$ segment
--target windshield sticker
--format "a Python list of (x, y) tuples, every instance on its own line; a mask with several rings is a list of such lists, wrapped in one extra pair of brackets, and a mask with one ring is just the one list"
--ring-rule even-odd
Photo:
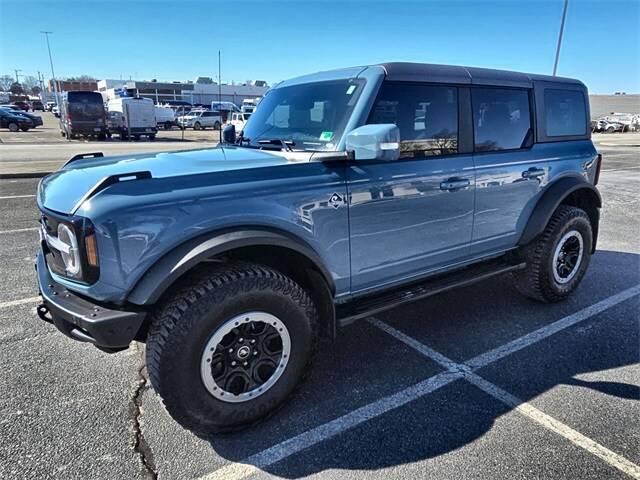
[(328, 142), (329, 141), (333, 138), (333, 132), (329, 131), (323, 131), (320, 136), (320, 140)]
[(355, 90), (356, 89), (356, 85), (353, 85), (349, 86), (346, 93), (347, 95), (351, 95)]

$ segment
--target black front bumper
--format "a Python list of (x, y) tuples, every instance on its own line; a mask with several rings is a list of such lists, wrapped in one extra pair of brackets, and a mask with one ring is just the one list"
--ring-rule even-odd
[(55, 282), (49, 272), (42, 252), (38, 252), (36, 263), (39, 290), (43, 300), (37, 311), (40, 318), (55, 325), (62, 333), (78, 341), (91, 343), (104, 350), (111, 351), (118, 351), (128, 347), (129, 343), (134, 339), (140, 328), (146, 315), (145, 311), (129, 311), (110, 308), (89, 301), (68, 290), (63, 286)]

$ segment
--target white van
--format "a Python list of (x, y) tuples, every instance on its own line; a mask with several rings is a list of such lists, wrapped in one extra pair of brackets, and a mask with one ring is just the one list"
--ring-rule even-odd
[(127, 139), (130, 135), (134, 140), (138, 140), (142, 136), (147, 136), (149, 140), (155, 140), (157, 128), (154, 102), (150, 98), (133, 97), (123, 97), (109, 100), (107, 104), (109, 119), (109, 134), (118, 134), (121, 139)]
[(232, 113), (230, 119), (227, 123), (234, 125), (236, 132), (239, 133), (243, 130), (244, 126), (251, 115), (251, 113)]
[(156, 124), (158, 129), (162, 128), (166, 130), (170, 130), (176, 123), (175, 113), (173, 109), (169, 107), (159, 106), (155, 106), (155, 110)]

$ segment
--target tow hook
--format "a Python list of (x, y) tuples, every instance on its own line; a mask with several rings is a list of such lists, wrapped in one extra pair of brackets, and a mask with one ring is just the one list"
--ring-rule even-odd
[(49, 308), (44, 304), (40, 304), (37, 308), (37, 313), (40, 319), (48, 323), (53, 323), (53, 320), (50, 314)]

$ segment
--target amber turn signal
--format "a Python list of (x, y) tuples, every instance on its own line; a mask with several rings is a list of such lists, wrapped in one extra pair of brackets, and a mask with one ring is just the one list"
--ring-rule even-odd
[(88, 264), (94, 267), (98, 267), (98, 257), (96, 241), (95, 235), (92, 234), (85, 237), (85, 248), (87, 259)]

